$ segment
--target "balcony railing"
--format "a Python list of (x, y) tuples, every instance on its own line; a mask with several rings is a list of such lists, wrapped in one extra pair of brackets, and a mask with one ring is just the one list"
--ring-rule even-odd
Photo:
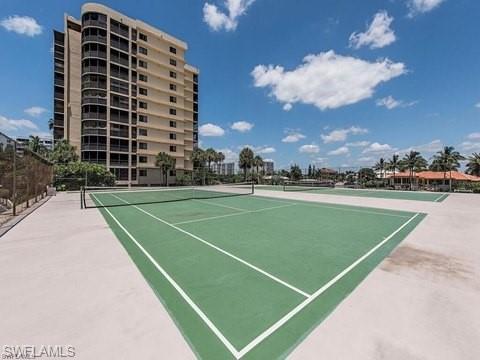
[(90, 26), (101, 27), (99, 28), (107, 29), (107, 23), (97, 20), (92, 20), (88, 19), (90, 20), (84, 20), (82, 25), (83, 27)]
[(129, 47), (128, 43), (126, 43), (119, 41), (111, 40), (110, 44), (111, 46), (111, 47), (127, 52), (129, 52)]
[(82, 131), (82, 135), (107, 135), (107, 130), (104, 128), (84, 128)]
[(107, 57), (107, 53), (104, 51), (92, 50), (88, 50), (83, 52), (83, 56), (84, 58), (89, 57), (93, 57), (97, 58), (106, 59)]
[(107, 114), (106, 113), (92, 112), (86, 112), (82, 113), (82, 120), (89, 119), (94, 119), (92, 120), (99, 119), (106, 120), (107, 116)]
[(110, 147), (110, 151), (123, 152), (129, 152), (129, 146), (113, 145), (111, 143)]
[(91, 72), (94, 73), (105, 74), (106, 76), (107, 72), (107, 68), (104, 66), (93, 66), (89, 65), (91, 66), (83, 66), (82, 68), (82, 72), (83, 74)]
[(54, 85), (60, 86), (64, 86), (64, 80), (62, 79), (55, 79), (54, 81)]
[(84, 151), (91, 151), (106, 150), (106, 144), (82, 144), (81, 148), (83, 152)]
[(105, 36), (93, 35), (84, 35), (82, 38), (82, 42), (86, 42), (89, 41), (103, 44), (107, 44), (107, 39)]
[(82, 84), (82, 89), (88, 89), (86, 88), (97, 89), (107, 89), (107, 84), (105, 80), (105, 82), (91, 81), (83, 81)]
[(106, 105), (107, 103), (107, 99), (102, 97), (82, 97), (82, 105), (91, 104), (95, 104)]
[(110, 160), (110, 166), (129, 166), (128, 161), (122, 161), (114, 160)]
[(126, 131), (124, 131), (110, 130), (110, 136), (117, 137), (125, 138), (129, 138), (129, 134), (128, 130)]

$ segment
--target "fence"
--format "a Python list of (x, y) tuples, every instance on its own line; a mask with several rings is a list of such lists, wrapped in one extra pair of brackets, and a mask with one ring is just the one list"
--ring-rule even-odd
[(0, 215), (10, 213), (14, 216), (20, 211), (42, 198), (46, 195), (47, 186), (52, 184), (53, 172), (53, 164), (39, 155), (20, 145), (12, 139), (1, 133), (0, 134)]

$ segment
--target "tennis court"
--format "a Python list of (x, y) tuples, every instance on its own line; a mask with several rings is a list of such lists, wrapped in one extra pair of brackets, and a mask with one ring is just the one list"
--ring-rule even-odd
[(147, 190), (93, 190), (84, 194), (87, 205), (98, 206), (110, 226), (169, 313), (197, 355), (202, 358), (214, 359), (237, 358), (261, 359), (285, 356), (349, 294), (406, 236), (423, 219), (424, 214), (368, 208), (276, 199), (251, 195), (248, 186), (238, 186), (238, 190), (213, 188), (192, 193), (190, 189)]
[[(368, 189), (358, 189), (323, 187), (312, 187), (299, 185), (288, 187), (287, 191), (301, 191), (329, 195), (353, 196), (360, 197), (367, 197), (389, 199), (409, 200), (433, 202), (442, 202), (448, 197), (448, 193), (433, 193), (417, 191), (384, 190)], [(258, 185), (257, 188), (263, 190), (285, 191), (282, 185)]]

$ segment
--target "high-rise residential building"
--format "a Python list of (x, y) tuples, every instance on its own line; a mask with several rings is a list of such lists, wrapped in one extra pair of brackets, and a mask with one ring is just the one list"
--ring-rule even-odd
[(227, 163), (211, 164), (213, 170), (216, 174), (223, 175), (234, 175), (235, 173), (235, 164), (234, 162), (231, 162)]
[(185, 62), (186, 43), (139, 20), (132, 19), (105, 6), (93, 3), (85, 3), (81, 10), (81, 21), (65, 14), (64, 23), (64, 32), (54, 31), (54, 140), (66, 139), (75, 146), (82, 160), (106, 165), (116, 177), (119, 184), (160, 184), (163, 178), (155, 164), (156, 155), (162, 151), (176, 158), (175, 170), (170, 171), (169, 180), (173, 183), (176, 173), (193, 170), (192, 153), (198, 142), (198, 80), (199, 70)]
[(266, 175), (272, 175), (274, 172), (274, 162), (272, 161), (267, 161), (269, 160), (263, 162), (263, 164), (264, 170)]

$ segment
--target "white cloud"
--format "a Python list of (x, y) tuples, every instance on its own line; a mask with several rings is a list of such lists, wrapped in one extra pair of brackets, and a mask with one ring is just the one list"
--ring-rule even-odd
[(306, 138), (306, 136), (298, 132), (293, 132), (288, 134), (281, 140), (281, 141), (285, 143), (294, 143), (305, 138)]
[(247, 9), (253, 4), (255, 0), (224, 0), (224, 6), (227, 13), (222, 12), (217, 6), (213, 4), (205, 3), (203, 9), (203, 19), (209, 26), (212, 30), (217, 31), (224, 29), (227, 31), (234, 31), (238, 25), (238, 18), (246, 13)]
[(39, 116), (44, 113), (47, 112), (47, 109), (38, 106), (34, 106), (24, 110), (24, 112), (33, 117), (35, 117)]
[(210, 137), (219, 137), (224, 135), (225, 133), (224, 129), (216, 125), (209, 123), (208, 123), (199, 127), (199, 133), (201, 136)]
[(414, 17), (414, 16), (419, 14), (428, 12), (432, 10), (438, 6), (443, 2), (446, 0), (408, 0), (407, 2), (407, 6), (409, 10), (408, 17)]
[(377, 142), (375, 142), (371, 144), (361, 152), (365, 154), (370, 153), (386, 153), (391, 152), (397, 150), (388, 144), (381, 144)]
[(0, 25), (8, 31), (12, 31), (16, 33), (21, 35), (25, 35), (31, 37), (38, 35), (42, 33), (42, 28), (33, 17), (23, 16), (13, 15), (15, 16), (10, 16), (0, 21)]
[(376, 159), (373, 157), (360, 157), (356, 160), (359, 162), (364, 163), (366, 163), (372, 162)]
[(381, 48), (395, 42), (396, 38), (394, 31), (389, 27), (394, 19), (388, 15), (387, 11), (380, 11), (375, 14), (372, 22), (366, 31), (362, 33), (352, 33), (349, 39), (350, 43), (350, 47), (357, 49), (363, 46), (368, 46), (372, 49)]
[(293, 70), (287, 72), (282, 66), (264, 65), (257, 65), (251, 73), (256, 87), (269, 87), (272, 95), (279, 102), (292, 105), (296, 103), (312, 104), (322, 110), (333, 109), (356, 103), (372, 96), (377, 85), (390, 80), (407, 72), (404, 63), (394, 63), (388, 59), (382, 59), (372, 62), (348, 56), (336, 55), (334, 50), (314, 55), (308, 55), (303, 59), (303, 63)]
[(368, 133), (368, 129), (352, 126), (352, 127), (344, 129), (337, 129), (332, 131), (328, 134), (321, 134), (321, 137), (324, 143), (328, 143), (344, 141), (347, 139), (348, 135), (357, 135), (364, 134)]
[(475, 132), (477, 133), (472, 133), (467, 136), (468, 139), (471, 140), (480, 140), (480, 132)]
[(291, 105), (293, 104), (287, 103), (283, 106), (283, 110), (287, 111), (287, 112), (291, 110), (293, 106)]
[(319, 146), (318, 146), (314, 144), (307, 144), (309, 145), (304, 145), (299, 148), (299, 152), (302, 153), (314, 154), (319, 153)]
[(480, 151), (480, 141), (464, 141), (458, 146), (464, 151), (475, 152)]
[(224, 154), (225, 158), (224, 162), (237, 162), (238, 160), (238, 153), (228, 148), (222, 148), (224, 149), (219, 149), (215, 150), (218, 152), (222, 152)]
[(480, 102), (476, 104), (475, 105), (476, 108), (480, 108)]
[(335, 155), (333, 156), (345, 155), (349, 154), (349, 148), (347, 146), (343, 146), (328, 152), (328, 155)]
[(275, 153), (276, 151), (277, 150), (273, 147), (265, 146), (266, 147), (262, 147), (256, 148), (255, 147), (254, 152), (258, 154), (266, 154)]
[(399, 107), (409, 107), (414, 105), (418, 103), (418, 101), (405, 102), (401, 100), (397, 100), (395, 99), (391, 96), (387, 96), (387, 97), (379, 99), (376, 100), (376, 105), (379, 106), (383, 106), (390, 110)]
[(358, 141), (356, 142), (351, 142), (346, 144), (346, 146), (351, 147), (365, 147), (369, 145), (371, 143), (368, 141)]
[(5, 132), (10, 131), (15, 132), (15, 131), (27, 129), (28, 130), (36, 130), (38, 129), (37, 125), (32, 122), (32, 121), (24, 119), (10, 119), (1, 115), (0, 116), (0, 131), (4, 131)]
[(254, 124), (244, 121), (237, 121), (239, 122), (234, 122), (231, 127), (231, 129), (243, 133), (250, 131), (254, 126)]
[(443, 149), (443, 144), (439, 138), (428, 143), (409, 147), (398, 151), (398, 153), (408, 153), (411, 151), (417, 151), (421, 153), (425, 156), (425, 154), (432, 154)]

